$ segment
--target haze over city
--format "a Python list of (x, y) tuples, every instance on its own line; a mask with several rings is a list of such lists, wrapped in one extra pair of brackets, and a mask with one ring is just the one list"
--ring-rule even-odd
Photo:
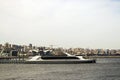
[(94, 48), (115, 48), (120, 49), (120, 30), (120, 1), (118, 0), (1, 0), (0, 3), (0, 43), (3, 43), (8, 42), (14, 44), (27, 44), (31, 43), (34, 45), (41, 46), (45, 46), (54, 45), (60, 47), (73, 47)]

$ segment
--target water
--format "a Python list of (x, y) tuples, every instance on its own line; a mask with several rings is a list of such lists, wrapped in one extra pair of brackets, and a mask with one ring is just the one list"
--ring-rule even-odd
[(98, 58), (97, 61), (97, 63), (91, 64), (0, 64), (0, 80), (120, 80), (120, 58)]

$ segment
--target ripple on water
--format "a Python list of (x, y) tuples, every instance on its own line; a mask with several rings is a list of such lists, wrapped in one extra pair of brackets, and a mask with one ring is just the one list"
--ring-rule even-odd
[(120, 80), (120, 64), (118, 64), (120, 60), (120, 59), (116, 58), (118, 59), (109, 59), (103, 58), (105, 59), (98, 59), (97, 63), (93, 64), (0, 64), (0, 80)]

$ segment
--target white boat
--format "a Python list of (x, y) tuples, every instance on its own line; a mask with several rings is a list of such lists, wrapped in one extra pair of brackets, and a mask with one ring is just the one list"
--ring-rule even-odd
[(68, 56), (41, 56), (39, 55), (35, 56), (28, 60), (26, 60), (26, 63), (31, 64), (73, 64), (86, 63), (94, 63), (97, 61), (94, 59), (86, 59), (82, 57), (84, 56), (79, 56), (71, 55), (67, 53), (64, 53)]

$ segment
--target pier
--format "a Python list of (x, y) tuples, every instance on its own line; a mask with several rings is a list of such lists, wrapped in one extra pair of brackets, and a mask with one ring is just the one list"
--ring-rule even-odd
[(20, 57), (0, 57), (0, 64), (21, 64), (25, 63), (25, 59)]

